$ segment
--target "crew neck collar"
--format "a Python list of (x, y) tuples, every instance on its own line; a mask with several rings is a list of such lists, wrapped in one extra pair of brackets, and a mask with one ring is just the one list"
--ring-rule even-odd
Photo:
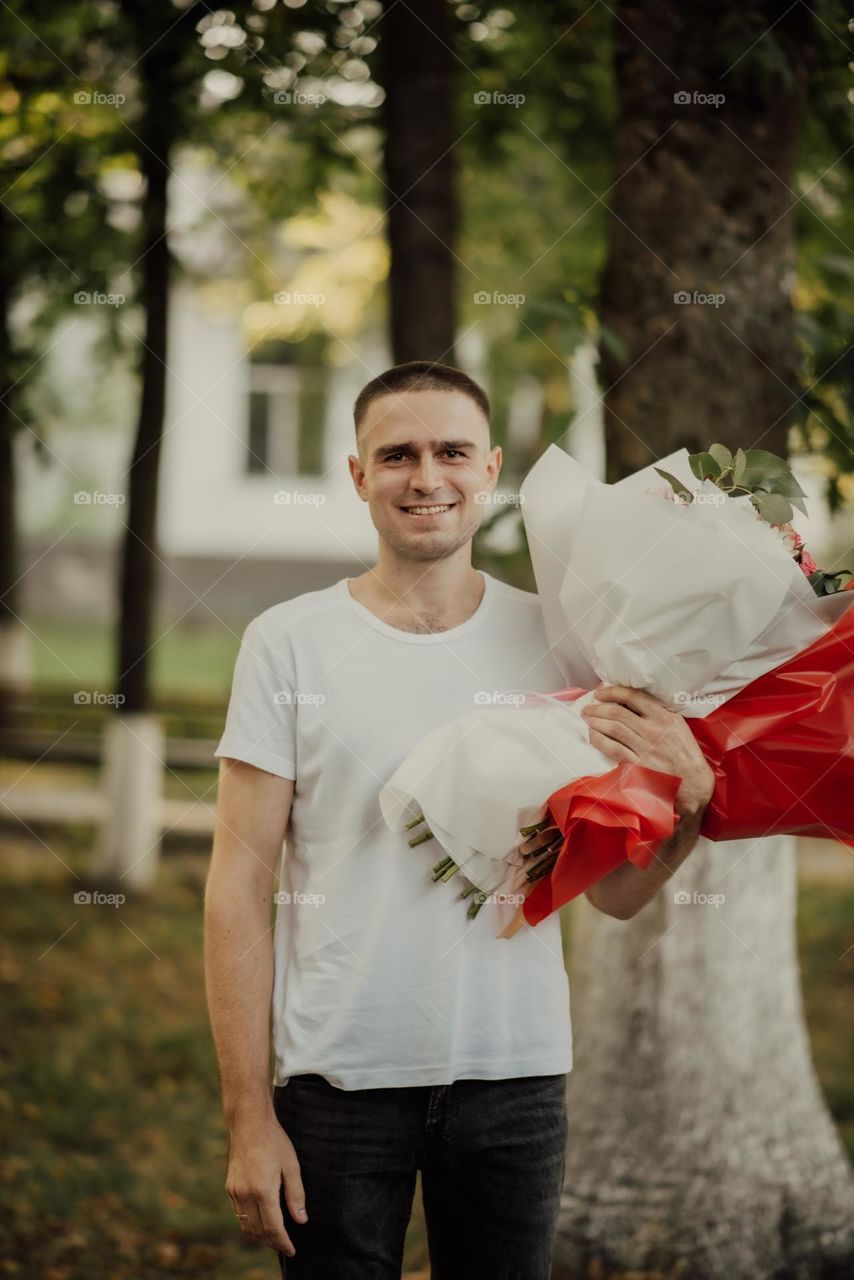
[(413, 633), (392, 626), (374, 614), (351, 594), (348, 584), (354, 579), (344, 578), (337, 583), (339, 594), (343, 596), (355, 612), (374, 629), (387, 636), (405, 643), (426, 644), (444, 643), (458, 639), (481, 624), (486, 616), (491, 606), (493, 595), (493, 584), (491, 576), (483, 571), (479, 571), (484, 581), (484, 591), (477, 609), (467, 620), (450, 629), (429, 633)]

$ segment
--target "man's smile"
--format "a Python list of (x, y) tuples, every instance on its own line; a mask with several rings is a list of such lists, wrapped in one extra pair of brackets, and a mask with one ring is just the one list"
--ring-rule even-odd
[(458, 503), (443, 503), (441, 504), (426, 504), (406, 506), (402, 506), (400, 509), (413, 518), (420, 519), (427, 519), (441, 516), (451, 510)]

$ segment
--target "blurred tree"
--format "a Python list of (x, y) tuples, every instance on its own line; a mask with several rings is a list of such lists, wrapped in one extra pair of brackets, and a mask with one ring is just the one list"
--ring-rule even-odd
[(451, 29), (451, 7), (448, 0), (423, 0), (416, 10), (404, 3), (386, 6), (380, 26), (380, 80), (384, 89), (384, 159), (388, 240), (390, 249), (389, 297), (390, 341), (394, 363), (426, 358), (454, 365), (456, 329), (455, 250), (458, 223), (455, 149), (459, 140), (455, 133), (456, 71)]
[[(81, 4), (71, 16), (67, 6), (47, 0), (40, 12), (40, 35), (22, 18), (20, 0), (0, 9), (0, 317), (0, 652), (0, 689), (25, 688), (29, 682), (29, 631), (22, 619), (21, 597), (25, 575), (18, 546), (16, 435), (27, 435), (39, 459), (47, 463), (53, 455), (29, 396), (30, 374), (46, 353), (58, 317), (111, 287), (111, 269), (124, 238), (122, 232), (107, 220), (108, 197), (100, 181), (108, 134), (105, 115), (96, 108), (89, 113), (87, 130), (76, 131), (82, 112), (74, 97), (74, 80), (88, 68), (88, 39), (99, 30), (101, 19), (96, 6)], [(66, 49), (71, 33), (80, 41)], [(115, 329), (115, 310), (107, 317)]]
[[(777, 838), (715, 845), (702, 839), (678, 875), (678, 892), (666, 889), (628, 924), (604, 917), (583, 900), (573, 906), (570, 966), (577, 1051), (567, 1095), (572, 1128), (553, 1276), (686, 1273), (694, 1280), (837, 1279), (854, 1274), (854, 1177), (815, 1077), (803, 1016), (794, 929), (796, 886), (793, 839)], [(696, 450), (714, 441), (786, 452), (788, 428), (799, 411), (801, 373), (793, 312), (795, 167), (808, 78), (822, 44), (809, 5), (703, 3), (688, 12), (674, 0), (625, 0), (616, 8), (615, 51), (619, 106), (615, 147), (616, 185), (602, 293), (602, 315), (623, 346), (602, 346), (609, 477), (614, 480), (682, 445)], [(713, 906), (705, 895), (726, 891)]]

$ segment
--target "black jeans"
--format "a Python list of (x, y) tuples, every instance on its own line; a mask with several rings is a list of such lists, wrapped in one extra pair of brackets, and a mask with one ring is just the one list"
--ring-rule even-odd
[(278, 1253), (282, 1275), (289, 1280), (400, 1280), (404, 1242), (420, 1168), (432, 1280), (547, 1280), (564, 1174), (568, 1121), (565, 1099), (566, 1074), (493, 1080), (463, 1079), (448, 1085), (341, 1090), (318, 1074), (303, 1074), (274, 1089), (275, 1115), (295, 1146), (306, 1196), (307, 1223), (295, 1223), (281, 1194), (285, 1227), (296, 1251), (294, 1258)]

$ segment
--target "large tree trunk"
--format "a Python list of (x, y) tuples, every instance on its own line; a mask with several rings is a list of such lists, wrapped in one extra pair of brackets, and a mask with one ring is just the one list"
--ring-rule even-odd
[(454, 364), (455, 324), (455, 246), (457, 224), (453, 106), (454, 98), (451, 7), (447, 0), (423, 0), (415, 10), (406, 4), (390, 4), (381, 22), (382, 83), (386, 94), (384, 108), (387, 231), (390, 250), (389, 327), (393, 358), (396, 363), (423, 358)]
[[(686, 6), (678, 0), (622, 0), (614, 27), (618, 109), (608, 254), (601, 290), (601, 320), (625, 345), (619, 357), (604, 343), (601, 351), (609, 482), (616, 480), (681, 445), (697, 450), (717, 440), (786, 453), (790, 416), (800, 393), (791, 301), (794, 273), (795, 164), (814, 20), (806, 4), (786, 5), (709, 0)], [(769, 39), (785, 50), (793, 76), (788, 86), (765, 68)], [(725, 95), (722, 105), (693, 100), (695, 94)], [(723, 303), (693, 301), (694, 293), (724, 296)], [(673, 300), (681, 291), (693, 299), (685, 304)], [(687, 103), (673, 102), (680, 92), (693, 99)]]
[[(701, 841), (666, 889), (633, 920), (621, 923), (597, 913), (583, 900), (573, 906), (571, 971), (576, 1057), (568, 1088), (571, 1131), (553, 1280), (632, 1274), (700, 1280), (831, 1280), (854, 1275), (854, 1178), (815, 1078), (802, 1011), (794, 927), (795, 883), (792, 840), (782, 837), (716, 845)], [(634, 166), (615, 188), (609, 255), (602, 291), (603, 319), (629, 349), (623, 361), (602, 348), (610, 481), (681, 445), (702, 448), (714, 441), (786, 452), (786, 418), (798, 391), (791, 301), (794, 255), (791, 194), (811, 15), (799, 4), (777, 21), (785, 6), (680, 5), (674, 0), (621, 3), (615, 28), (619, 107), (616, 178)], [(794, 63), (793, 83), (745, 93), (743, 75), (755, 74), (755, 51), (727, 76), (739, 48), (721, 49), (719, 32), (739, 29), (744, 49), (770, 26)], [(727, 94), (724, 106), (673, 104), (673, 93), (681, 90)], [(725, 293), (724, 305), (673, 304), (679, 289)], [(692, 896), (724, 893), (717, 906)]]
[(715, 843), (701, 840), (667, 887), (630, 922), (613, 921), (582, 899), (572, 908), (570, 962), (576, 1058), (567, 1089), (570, 1132), (564, 1194), (554, 1257), (553, 1280), (624, 1274), (706, 1280), (841, 1280), (854, 1276), (854, 1178), (815, 1077), (803, 1015), (794, 928), (796, 885), (792, 837)]

